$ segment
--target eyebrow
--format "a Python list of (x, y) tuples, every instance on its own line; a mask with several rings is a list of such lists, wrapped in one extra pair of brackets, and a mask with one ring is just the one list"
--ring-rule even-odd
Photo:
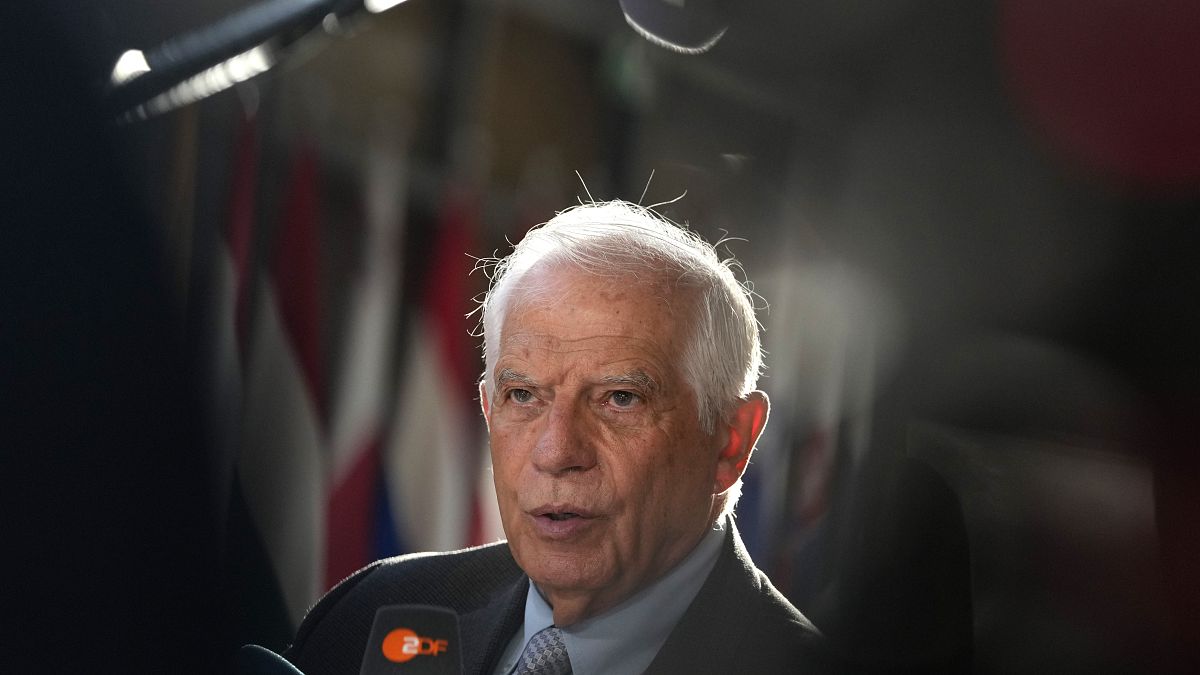
[[(648, 392), (653, 392), (659, 389), (658, 382), (642, 370), (635, 370), (627, 373), (602, 377), (599, 382), (607, 385), (626, 386)], [(528, 375), (509, 368), (502, 368), (496, 378), (496, 386), (505, 386), (516, 384), (532, 387), (537, 387), (537, 382)]]
[(497, 385), (523, 384), (527, 386), (535, 386), (536, 382), (529, 376), (523, 373), (518, 372), (510, 368), (502, 368), (498, 374), (496, 381)]
[(643, 371), (639, 370), (635, 370), (628, 373), (617, 375), (606, 376), (601, 378), (601, 382), (608, 385), (629, 386), (645, 391), (652, 392), (657, 390), (659, 386), (656, 380)]

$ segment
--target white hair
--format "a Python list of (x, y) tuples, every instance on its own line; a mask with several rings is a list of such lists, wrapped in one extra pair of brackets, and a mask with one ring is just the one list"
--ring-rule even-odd
[(733, 270), (741, 268), (734, 258), (720, 259), (714, 247), (693, 233), (642, 206), (622, 201), (587, 203), (564, 210), (549, 221), (530, 230), (506, 258), (483, 263), (490, 269), (491, 287), (481, 304), (485, 367), (483, 379), (489, 399), (494, 392), (494, 370), (504, 318), (519, 288), (522, 302), (535, 301), (546, 289), (520, 283), (533, 268), (567, 264), (598, 276), (643, 275), (670, 281), (673, 289), (695, 288), (698, 299), (683, 311), (692, 311), (692, 332), (687, 337), (680, 365), (685, 380), (697, 398), (699, 424), (706, 433), (714, 433), (717, 420), (727, 421), (740, 400), (755, 389), (762, 366), (762, 353), (751, 288), (738, 281)]

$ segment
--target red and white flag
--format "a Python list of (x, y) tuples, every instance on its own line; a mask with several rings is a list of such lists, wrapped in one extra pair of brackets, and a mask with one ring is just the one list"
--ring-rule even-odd
[(237, 472), (250, 515), (273, 566), (290, 619), (296, 625), (323, 590), (325, 500), (324, 496), (325, 470), (322, 423), (324, 376), (322, 366), (318, 231), (318, 178), (315, 152), (304, 145), (293, 160), (285, 192), (283, 214), (265, 272), (259, 279), (247, 344)]
[(476, 292), (470, 273), (475, 264), (468, 254), (474, 250), (478, 213), (475, 199), (452, 192), (440, 217), (420, 302), (410, 326), (407, 350), (399, 372), (400, 388), (395, 419), (384, 462), (393, 515), (409, 550), (451, 550), (497, 538), (494, 496), (489, 483), (482, 499), (479, 491), (484, 433), (476, 392), (480, 360), (475, 338), (470, 337), (473, 321), (468, 318)]
[(350, 283), (349, 309), (343, 329), (342, 356), (333, 393), (330, 430), (331, 472), (327, 527), (325, 584), (327, 588), (377, 557), (399, 552), (380, 549), (376, 542), (389, 539), (392, 521), (378, 518), (383, 486), (381, 452), (389, 424), (394, 348), (398, 332), (404, 215), (406, 207), (407, 169), (398, 134), (380, 131), (367, 154), (365, 175), (365, 225), (358, 266)]

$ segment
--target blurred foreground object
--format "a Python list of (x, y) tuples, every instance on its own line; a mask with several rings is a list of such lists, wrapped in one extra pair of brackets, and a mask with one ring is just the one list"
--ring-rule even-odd
[(723, 0), (693, 0), (689, 3), (682, 0), (619, 0), (626, 19), (632, 28), (652, 43), (671, 50), (687, 54), (700, 54), (708, 51), (718, 43), (729, 27)]
[(6, 609), (12, 619), (0, 657), (2, 672), (86, 672), (95, 671), (205, 673), (217, 658), (216, 551), (211, 485), (191, 368), (166, 287), (156, 236), (123, 183), (110, 134), (88, 76), (87, 63), (38, 2), (0, 9), (0, 80), (6, 83), (0, 141), (5, 153), (0, 182), (0, 447), (4, 484), (0, 526), (8, 545)]
[(363, 12), (378, 13), (400, 4), (402, 0), (266, 0), (211, 24), (171, 38), (147, 53), (133, 48), (121, 54), (113, 68), (107, 103), (116, 117), (123, 122), (142, 120), (194, 103), (267, 71), (278, 62), (283, 54), (311, 36), (323, 34), (332, 35), (342, 31), (344, 23), (357, 19)]
[(1128, 0), (1100, 3), (1080, 3), (1069, 0), (1005, 0), (999, 4), (999, 34), (1001, 55), (1011, 93), (1022, 112), (1049, 148), (1080, 168), (1146, 189), (1175, 189), (1200, 182), (1200, 38), (1200, 4), (1186, 0), (1162, 0), (1151, 3)]

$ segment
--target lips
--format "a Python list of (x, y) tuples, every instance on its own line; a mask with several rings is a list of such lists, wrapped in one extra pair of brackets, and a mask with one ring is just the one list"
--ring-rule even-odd
[(588, 510), (578, 506), (570, 504), (546, 504), (530, 510), (529, 512), (532, 516), (547, 518), (558, 521), (567, 520), (573, 518), (590, 518), (594, 515)]
[(578, 506), (567, 504), (549, 504), (532, 509), (527, 512), (537, 533), (547, 539), (560, 540), (569, 539), (578, 535), (595, 523), (597, 517), (591, 512)]

